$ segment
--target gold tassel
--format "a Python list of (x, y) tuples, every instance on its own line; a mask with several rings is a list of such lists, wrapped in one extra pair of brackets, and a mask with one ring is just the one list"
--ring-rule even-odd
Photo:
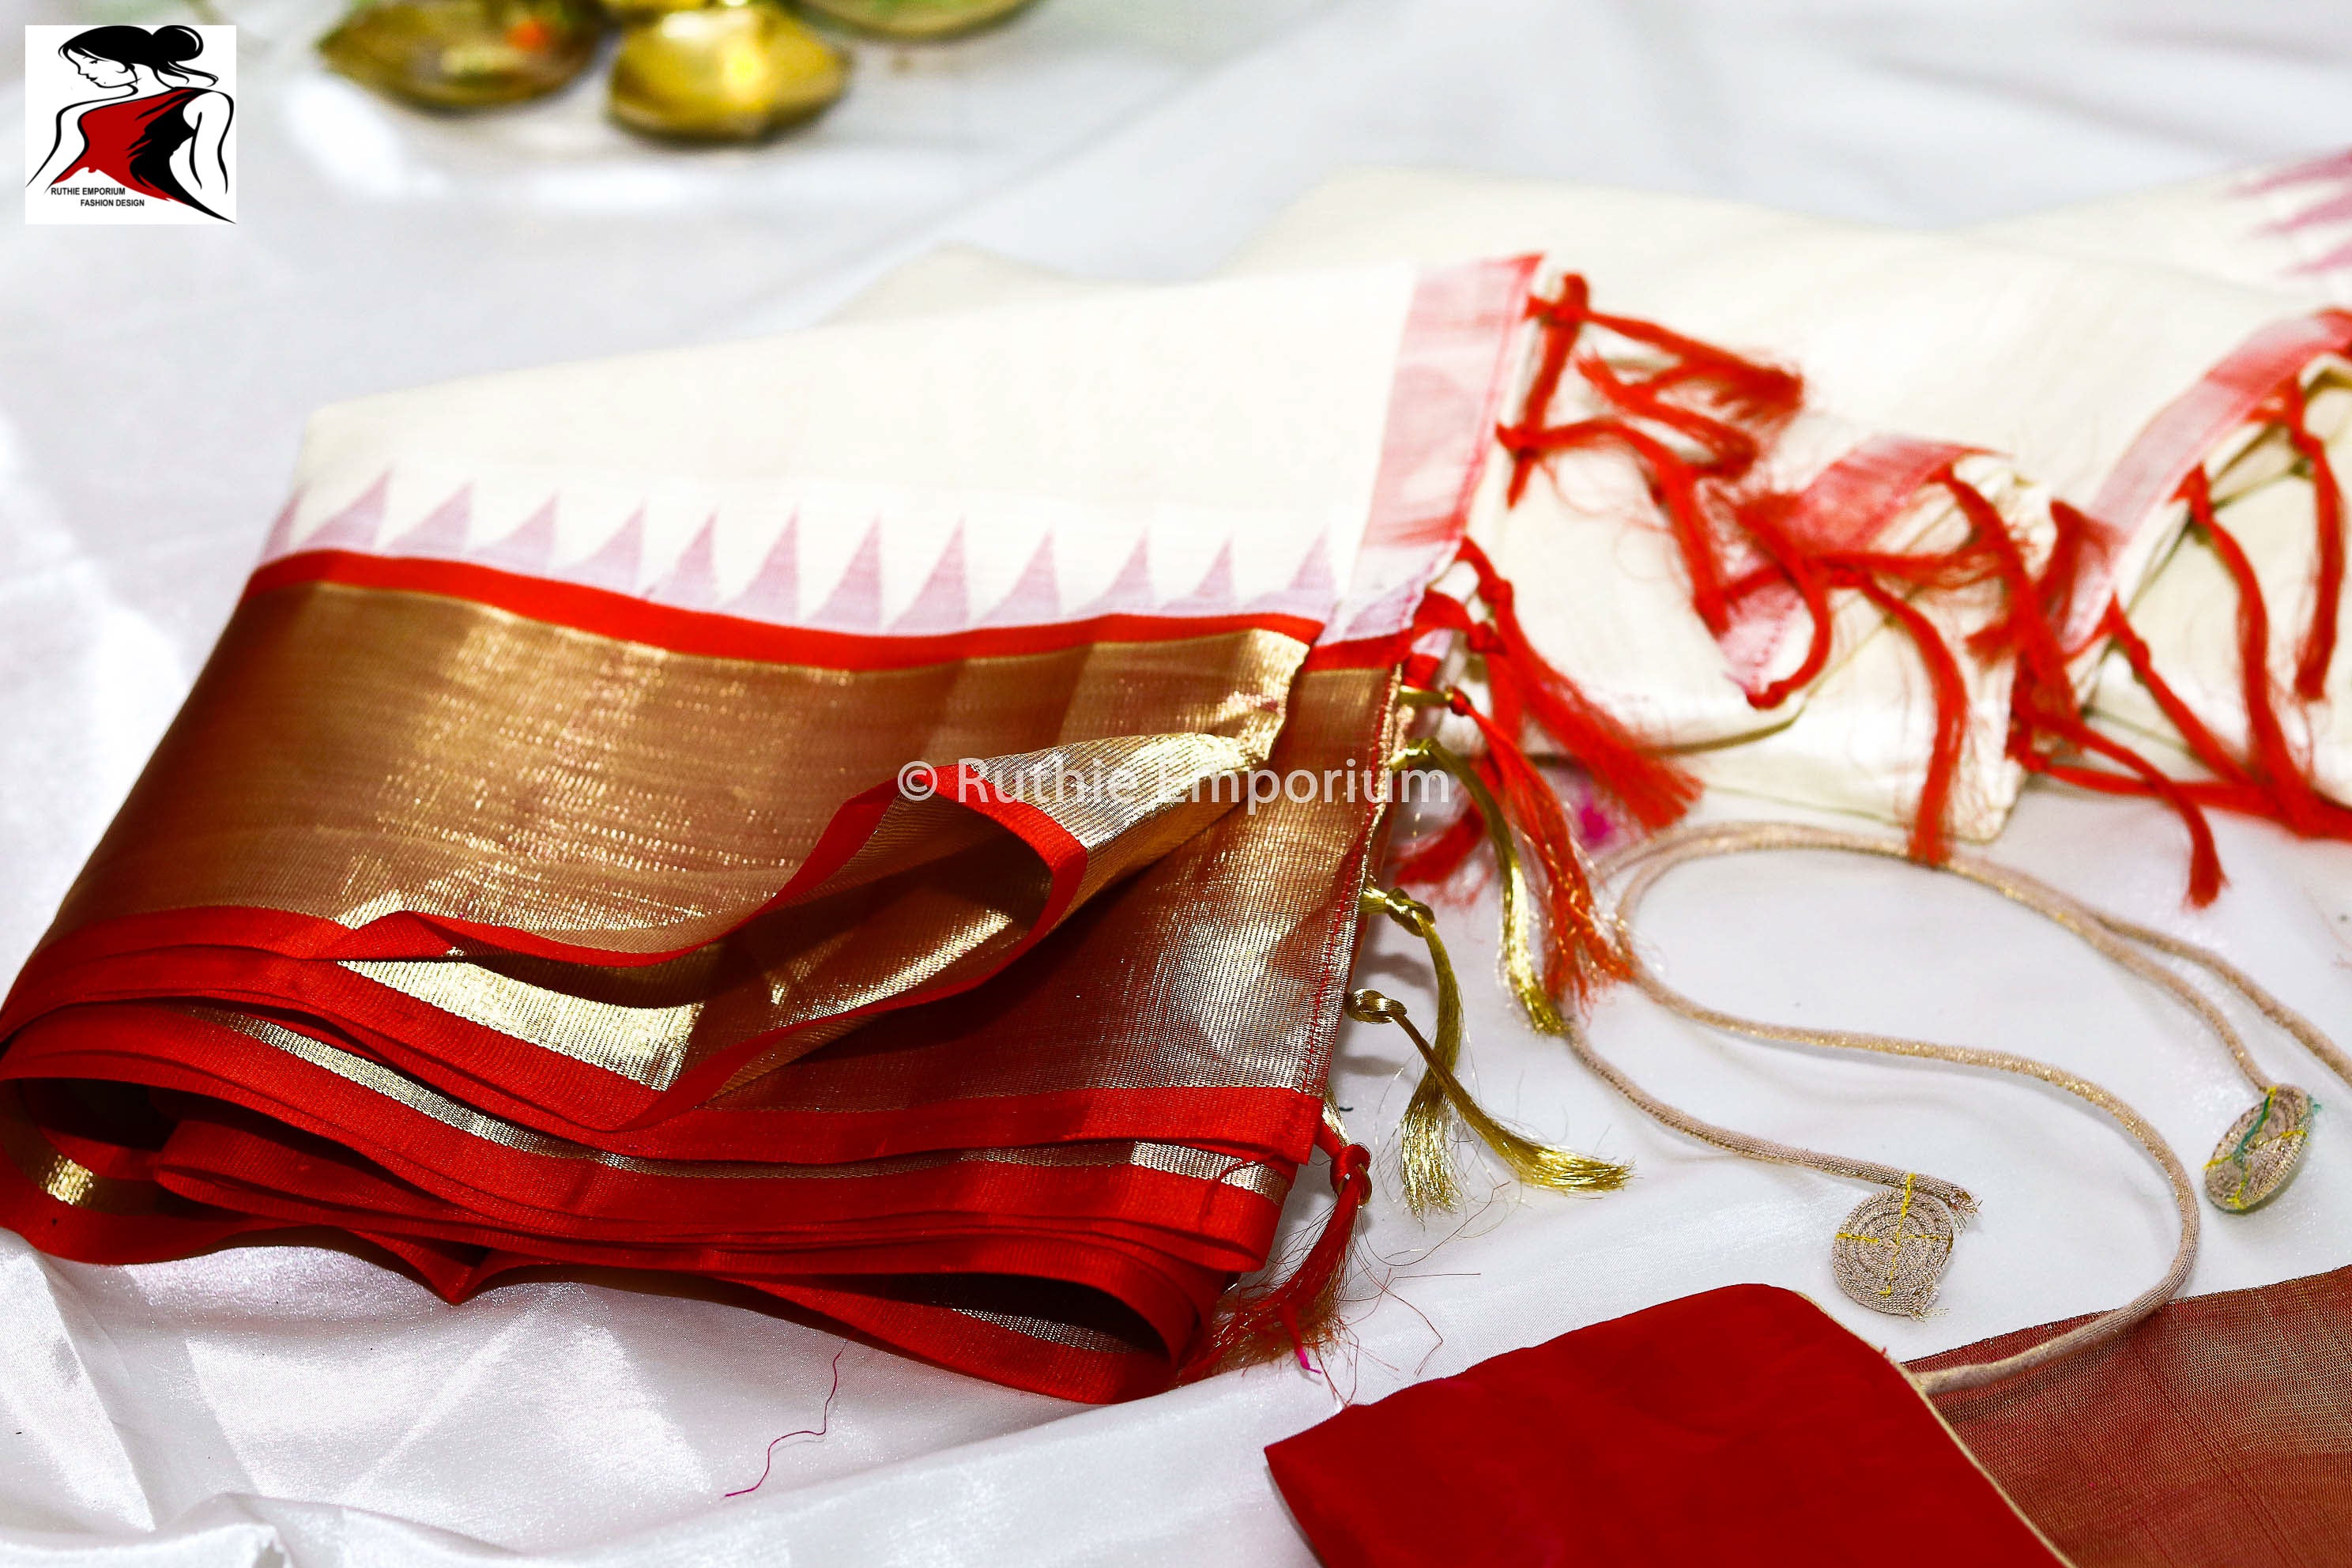
[(1436, 766), (1464, 788), (1485, 826), (1496, 860), (1501, 884), (1503, 964), (1507, 980), (1532, 1025), (1541, 1033), (1564, 1034), (1565, 1023), (1545, 985), (1536, 954), (1538, 946), (1536, 901), (1509, 824), (1495, 797), (1466, 759), (1434, 740), (1424, 738), (1407, 742), (1391, 763), (1391, 770)]
[(1428, 1070), (1409, 1105), (1401, 1131), (1401, 1160), (1404, 1196), (1415, 1214), (1459, 1205), (1460, 1197), (1446, 1117), (1449, 1109), (1524, 1183), (1561, 1192), (1595, 1194), (1620, 1189), (1630, 1176), (1630, 1168), (1541, 1143), (1490, 1115), (1460, 1081), (1455, 1070), (1461, 1058), (1464, 1028), (1458, 981), (1428, 906), (1402, 893), (1367, 888), (1360, 901), (1365, 913), (1381, 912), (1424, 941), (1439, 994), (1436, 1041), (1427, 1040), (1411, 1021), (1402, 1005), (1373, 991), (1353, 993), (1347, 1008), (1359, 1021), (1396, 1023), (1420, 1050)]

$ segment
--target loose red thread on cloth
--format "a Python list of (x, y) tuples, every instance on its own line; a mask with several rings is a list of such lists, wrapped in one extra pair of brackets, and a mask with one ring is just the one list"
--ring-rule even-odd
[(1495, 723), (1504, 733), (1517, 738), (1529, 720), (1590, 773), (1595, 784), (1643, 828), (1655, 832), (1679, 820), (1697, 799), (1701, 789), (1696, 779), (1592, 700), (1536, 650), (1517, 616), (1515, 590), (1475, 543), (1465, 539), (1456, 558), (1475, 574), (1476, 596), (1489, 613), (1489, 624), (1466, 623), (1469, 646), (1486, 660)]
[(1631, 973), (1619, 948), (1602, 926), (1582, 857), (1559, 796), (1499, 721), (1484, 715), (1459, 689), (1447, 692), (1449, 710), (1472, 720), (1486, 747), (1479, 771), (1534, 863), (1536, 891), (1543, 910), (1545, 990), (1557, 1001), (1582, 1004), (1602, 986)]
[(1327, 1126), (1318, 1130), (1317, 1145), (1328, 1155), (1336, 1203), (1315, 1241), (1287, 1279), (1230, 1289), (1178, 1371), (1178, 1383), (1191, 1383), (1225, 1370), (1271, 1362), (1291, 1352), (1309, 1373), (1318, 1370), (1307, 1357), (1310, 1350), (1321, 1350), (1336, 1337), (1338, 1299), (1359, 1215), (1370, 1192), (1370, 1152), (1360, 1144), (1345, 1143)]
[[(2237, 635), (2242, 700), (2247, 715), (2247, 743), (2242, 752), (2225, 744), (2156, 669), (2150, 650), (2112, 599), (2098, 629), (2124, 656), (2129, 667), (2208, 778), (2175, 781), (2150, 768), (2135, 768), (2133, 778), (2058, 764), (2042, 769), (2069, 783), (2115, 795), (2158, 796), (2186, 817), (2210, 807), (2263, 818), (2305, 837), (2352, 840), (2352, 810), (2321, 794), (2311, 777), (2309, 763), (2292, 745), (2279, 710), (2279, 692), (2270, 669), (2271, 617), (2258, 577), (2239, 540), (2219, 521), (2203, 469), (2192, 468), (2178, 492), (2189, 510), (2190, 527), (2209, 543), (2231, 579), (2239, 603)], [(2209, 834), (2200, 842), (2200, 854), (2210, 856)], [(2193, 870), (2191, 900), (2207, 901), (2199, 896)], [(2219, 887), (2218, 865), (2210, 880)]]
[[(1794, 416), (1803, 401), (1803, 379), (1792, 372), (1762, 364), (1638, 319), (1593, 311), (1587, 280), (1573, 273), (1564, 278), (1557, 298), (1531, 300), (1528, 313), (1542, 326), (1543, 344), (1517, 422), (1499, 426), (1496, 437), (1513, 462), (1507, 497), (1516, 505), (1538, 466), (1559, 451), (1613, 445), (1625, 448), (1641, 467), (1685, 562), (1696, 611), (1711, 633), (1720, 636), (1729, 626), (1718, 521), (1737, 507), (1757, 460)], [(1587, 327), (1600, 328), (1654, 352), (1664, 363), (1642, 372), (1621, 375), (1595, 353), (1576, 353)], [(1543, 423), (1570, 367), (1610, 413), (1556, 425)], [(1678, 450), (1666, 437), (1680, 437), (1696, 454)]]
[[(1911, 644), (1926, 672), (1935, 708), (1933, 740), (1913, 817), (1912, 854), (1932, 863), (1948, 852), (1948, 818), (1967, 742), (1969, 688), (1960, 656), (1928, 613), (1937, 597), (1994, 583), (2002, 596), (1999, 615), (1968, 639), (1965, 654), (1987, 664), (2015, 660), (2007, 752), (2021, 766), (2084, 788), (2157, 799), (2178, 815), (2189, 839), (2189, 901), (2210, 903), (2223, 881), (2206, 810), (2225, 809), (2263, 816), (2306, 836), (2352, 838), (2352, 811), (2321, 795), (2286, 735), (2267, 668), (2268, 611), (2244, 553), (2216, 520), (2201, 470), (2183, 483), (2181, 498), (2231, 573), (2241, 600), (2241, 650), (2249, 733), (2243, 759), (2221, 743), (2155, 670), (2145, 644), (2111, 603), (2097, 635), (2118, 648), (2211, 778), (2179, 780), (2083, 719), (2061, 634), (2097, 527), (2075, 508), (2053, 503), (2053, 547), (2038, 575), (1998, 509), (1948, 464), (1926, 481), (1948, 494), (1969, 528), (1953, 548), (1914, 552), (1832, 548), (1808, 536), (1798, 499), (1758, 485), (1756, 465), (1802, 404), (1802, 378), (1645, 321), (1593, 310), (1587, 279), (1570, 274), (1555, 297), (1530, 301), (1543, 341), (1517, 418), (1496, 428), (1512, 465), (1507, 496), (1516, 504), (1538, 468), (1558, 453), (1613, 445), (1637, 464), (1686, 570), (1695, 613), (1719, 637), (1747, 599), (1768, 589), (1793, 591), (1811, 622), (1804, 656), (1790, 672), (1746, 691), (1754, 707), (1771, 710), (1819, 679), (1833, 651), (1832, 592), (1861, 593)], [(1679, 816), (1697, 792), (1688, 775), (1595, 705), (1535, 652), (1518, 621), (1511, 586), (1473, 544), (1463, 551), (1488, 620), (1440, 594), (1424, 601), (1423, 628), (1459, 632), (1486, 664), (1492, 717), (1477, 719), (1490, 749), (1479, 771), (1531, 845), (1540, 869), (1573, 865), (1558, 851), (1551, 817), (1534, 805), (1516, 739), (1532, 717), (1633, 823), (1654, 829)], [(2280, 429), (2313, 475), (2316, 539), (2314, 609), (2297, 647), (2292, 691), (2305, 702), (2322, 696), (2339, 637), (2338, 605), (2347, 579), (2346, 504), (2325, 444), (2311, 431), (2299, 374), (2280, 384), (2253, 416)], [(1423, 887), (1444, 883), (1477, 849), (1482, 825), (1466, 814), (1401, 856), (1400, 876)], [(1545, 423), (1571, 372), (1606, 412), (1558, 424)], [(1658, 362), (1628, 371), (1587, 348), (1591, 328), (1639, 345)], [(1549, 973), (1574, 990), (1575, 920), (1547, 958)], [(1547, 881), (1573, 896), (1574, 878)]]
[(823, 1438), (829, 1429), (830, 1416), (840, 1385), (840, 1361), (847, 1346), (837, 1349), (832, 1363), (832, 1384), (822, 1407), (820, 1426), (816, 1428), (793, 1431), (775, 1437), (768, 1445), (761, 1476), (751, 1486), (724, 1493), (726, 1499), (747, 1495), (759, 1489), (772, 1473), (773, 1453), (776, 1447), (791, 1438), (805, 1436)]
[(2308, 428), (2306, 405), (2299, 377), (2289, 377), (2259, 410), (2256, 416), (2279, 425), (2292, 447), (2311, 467), (2315, 514), (2316, 560), (2313, 612), (2298, 652), (2294, 689), (2306, 702), (2320, 700), (2337, 642), (2339, 604), (2345, 584), (2346, 561), (2344, 500), (2326, 444)]

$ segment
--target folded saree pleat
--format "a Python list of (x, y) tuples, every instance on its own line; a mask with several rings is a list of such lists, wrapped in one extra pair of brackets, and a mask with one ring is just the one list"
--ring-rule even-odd
[(1413, 609), (1459, 541), (1535, 263), (1320, 274), (793, 338), (466, 384), (329, 410), (313, 423), (292, 504), (185, 707), (0, 1012), (1, 1220), (64, 1256), (114, 1262), (173, 1257), (255, 1230), (328, 1225), (383, 1247), (452, 1300), (527, 1266), (646, 1268), (736, 1282), (913, 1353), (1073, 1398), (1115, 1398), (1167, 1384), (1230, 1280), (1264, 1264), (1291, 1180), (1312, 1155), (1368, 862), (1377, 847)]

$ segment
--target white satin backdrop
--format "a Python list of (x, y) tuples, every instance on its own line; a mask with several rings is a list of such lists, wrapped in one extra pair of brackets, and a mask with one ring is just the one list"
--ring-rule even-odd
[[(810, 321), (895, 262), (950, 239), (1099, 277), (1204, 273), (1307, 184), (1351, 163), (1433, 163), (1723, 195), (1848, 217), (1930, 224), (2000, 217), (2352, 140), (2352, 15), (2311, 0), (2251, 14), (2210, 4), (1552, 4), (1531, 0), (1051, 0), (1014, 30), (936, 51), (862, 50), (856, 94), (812, 135), (754, 152), (662, 153), (604, 127), (592, 86), (500, 120), (457, 123), (393, 110), (309, 65), (320, 10), (278, 1), (235, 15), (246, 26), (243, 222), (236, 231), (5, 229), (0, 254), (0, 963), (26, 952), (200, 662), (280, 500), (304, 414), (323, 402), (478, 371), (730, 336)], [(455, 1310), (375, 1263), (314, 1247), (259, 1247), (133, 1270), (62, 1266), (0, 1240), (0, 1561), (182, 1564), (482, 1563), (520, 1552), (581, 1563), (1304, 1563), (1258, 1447), (1328, 1413), (1333, 1391), (1290, 1366), (1108, 1410), (1083, 1410), (921, 1367), (726, 1300), (571, 1277), (510, 1283)], [(1828, 1287), (1826, 1237), (1859, 1193), (1823, 1177), (1754, 1166), (1660, 1133), (1522, 1030), (1490, 985), (1486, 910), (1447, 919), (1472, 980), (1475, 1059), (1491, 1102), (1546, 1133), (1637, 1162), (1636, 1184), (1603, 1202), (1504, 1197), (1461, 1228), (1419, 1228), (1384, 1192), (1367, 1240), (1390, 1279), (1352, 1318), (1362, 1349), (1331, 1373), (1360, 1396), (1711, 1284), (1764, 1279), (1806, 1290), (1902, 1356), (2121, 1300), (2161, 1270), (2172, 1220), (2158, 1182), (2121, 1137), (2058, 1096), (2002, 1079), (1723, 1043), (1622, 998), (1600, 1014), (1600, 1042), (1654, 1089), (1744, 1128), (1940, 1173), (1984, 1197), (1933, 1318), (1918, 1325), (1848, 1310)], [(1780, 1017), (1906, 1030), (2049, 1056), (2116, 1089), (2200, 1162), (2247, 1091), (2189, 1023), (1998, 900), (1891, 866), (1791, 861), (1692, 869), (1658, 894), (1653, 936), (1668, 973), (1706, 999)], [(2087, 897), (2213, 942), (2328, 1026), (2351, 1016), (2352, 852), (2221, 824), (2232, 887), (2209, 915), (2182, 912), (2175, 827), (2158, 811), (2031, 790), (1998, 852)], [(2352, 1263), (2352, 1157), (2324, 1115), (2308, 1169), (2274, 1205), (2243, 1219), (2211, 1213), (2192, 1291), (2246, 1286)], [(1401, 1038), (1360, 1026), (1345, 1036), (1339, 1093), (1358, 1132), (1385, 1139), (1402, 1101)], [(1411, 954), (1383, 931), (1359, 973), (1426, 1008)], [(771, 1437), (817, 1425), (836, 1353), (841, 1384), (824, 1436), (781, 1444), (772, 1479), (743, 1499)], [(2336, 1098), (2300, 1053), (2264, 1037), (2256, 1047), (2282, 1076)], [(117, 19), (52, 6), (0, 5), (0, 22)], [(0, 163), (14, 163), (20, 109), (0, 102)]]

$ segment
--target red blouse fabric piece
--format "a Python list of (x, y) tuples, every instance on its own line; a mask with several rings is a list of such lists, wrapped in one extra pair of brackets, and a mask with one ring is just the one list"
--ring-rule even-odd
[(1899, 1368), (1795, 1291), (1745, 1284), (1696, 1295), (1568, 1334), (1349, 1410), (1266, 1450), (1274, 1479), (1326, 1568), (1401, 1568), (1407, 1564), (1607, 1565), (1611, 1568), (1801, 1562), (1814, 1568), (1997, 1568), (2063, 1563), (1982, 1472)]
[[(158, 188), (133, 172), (133, 160), (158, 133), (155, 123), (168, 114), (175, 114), (202, 89), (187, 87), (148, 97), (101, 104), (85, 111), (79, 121), (86, 148), (73, 164), (52, 184), (56, 185), (84, 173), (95, 173), (112, 180), (127, 189), (163, 200), (181, 200), (174, 193)], [(177, 130), (173, 144), (187, 140), (192, 132), (184, 128), (165, 127), (160, 134), (168, 136)]]

